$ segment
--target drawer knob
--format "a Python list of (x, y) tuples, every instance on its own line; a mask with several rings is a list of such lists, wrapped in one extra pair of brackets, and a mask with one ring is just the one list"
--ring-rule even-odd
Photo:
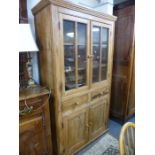
[(75, 102), (75, 105), (79, 105), (80, 103), (79, 102)]
[(100, 95), (103, 95), (104, 93), (105, 92), (101, 92)]

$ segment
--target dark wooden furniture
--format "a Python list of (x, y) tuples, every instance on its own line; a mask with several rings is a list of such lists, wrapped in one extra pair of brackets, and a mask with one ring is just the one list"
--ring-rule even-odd
[[(20, 87), (27, 87), (27, 82), (29, 78), (28, 79), (27, 67), (26, 69), (26, 64), (28, 61), (28, 59), (27, 52), (20, 52), (19, 55), (19, 79)], [(19, 22), (20, 24), (24, 24), (28, 23), (28, 19), (27, 6), (27, 0), (19, 0)]]
[(110, 112), (111, 116), (116, 118), (122, 121), (123, 122), (133, 115), (135, 111), (135, 80), (134, 67), (135, 67), (134, 63), (135, 59), (134, 56), (135, 52), (134, 47), (134, 19), (135, 13), (134, 15), (135, 10), (134, 3), (132, 0), (130, 3), (128, 2), (118, 5), (114, 7), (114, 13), (118, 18), (117, 23), (116, 21), (115, 36), (115, 45), (114, 52), (113, 67), (112, 86), (111, 103)]
[(40, 50), (39, 54), (40, 62), (41, 84), (50, 88), (53, 99), (53, 107), (51, 110), (55, 118), (54, 122), (51, 126), (55, 126), (55, 131), (51, 131), (55, 134), (54, 142), (54, 155), (69, 155), (73, 154), (99, 136), (107, 131), (108, 125), (109, 110), (112, 66), (113, 50), (114, 29), (116, 17), (100, 13), (96, 11), (67, 2), (63, 1), (49, 0), (41, 1), (37, 6), (33, 8), (33, 13), (35, 17), (35, 24), (38, 44)]
[(19, 0), (19, 23), (28, 23), (28, 19), (27, 8), (27, 0)]
[(51, 131), (50, 123), (49, 106), (49, 91), (43, 87), (37, 86), (38, 87), (21, 89), (19, 93), (19, 110), (20, 108), (19, 117), (19, 154), (22, 155), (52, 155)]

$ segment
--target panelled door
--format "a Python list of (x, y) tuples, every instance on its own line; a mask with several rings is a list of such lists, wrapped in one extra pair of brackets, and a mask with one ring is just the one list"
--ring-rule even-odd
[(63, 95), (71, 94), (74, 92), (80, 91), (80, 89), (84, 89), (88, 88), (89, 71), (88, 56), (90, 50), (89, 49), (89, 31), (90, 27), (89, 20), (84, 19), (68, 15), (60, 14), (60, 26), (62, 31), (61, 32), (61, 39), (62, 47), (61, 51), (62, 75), (62, 81), (63, 85), (62, 89)]
[(48, 153), (48, 147), (46, 143), (46, 139), (47, 139), (46, 135), (45, 130), (43, 127), (43, 120), (42, 116), (37, 116), (39, 117), (36, 117), (30, 121), (25, 121), (21, 123), (20, 123), (19, 140), (20, 141), (19, 152), (20, 155), (44, 155)]
[(109, 95), (106, 95), (106, 96), (98, 98), (91, 102), (89, 113), (89, 135), (90, 139), (92, 139), (103, 133), (107, 128), (107, 123), (109, 122), (107, 122), (109, 114)]
[(88, 110), (89, 112), (88, 108), (85, 108), (81, 110), (74, 111), (74, 113), (69, 113), (65, 116), (64, 117), (64, 135), (65, 145), (65, 149), (63, 153), (64, 155), (68, 155), (73, 153), (76, 150), (82, 146), (86, 143), (88, 142)]
[(110, 44), (111, 44), (111, 26), (106, 24), (96, 22), (92, 22), (91, 25), (91, 55), (92, 59), (91, 64), (91, 73), (92, 77), (91, 78), (91, 82), (93, 86), (101, 85), (101, 83), (106, 84), (110, 79), (111, 72), (111, 68), (112, 52)]

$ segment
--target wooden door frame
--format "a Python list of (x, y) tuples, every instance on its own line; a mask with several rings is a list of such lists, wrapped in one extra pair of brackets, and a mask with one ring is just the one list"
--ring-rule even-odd
[[(90, 63), (91, 64), (90, 79), (90, 86), (91, 88), (100, 87), (102, 85), (104, 86), (110, 83), (111, 75), (111, 69), (110, 62), (111, 64), (112, 54), (110, 53), (114, 52), (112, 50), (111, 44), (112, 46), (112, 25), (110, 25), (103, 23), (95, 21), (91, 21), (91, 30), (93, 29), (93, 26), (97, 26), (101, 27), (108, 28), (109, 31), (108, 36), (108, 56), (107, 71), (107, 80), (97, 82), (93, 83), (92, 81), (93, 73), (92, 69), (93, 71), (93, 58)], [(91, 51), (91, 55), (93, 55), (93, 31), (91, 31)]]
[[(89, 34), (90, 30), (90, 21), (86, 19), (81, 18), (73, 16), (60, 13), (59, 13), (60, 29), (61, 29), (60, 34), (60, 38), (61, 42), (60, 40), (61, 48), (60, 46), (61, 52), (60, 51), (61, 55), (61, 70), (62, 70), (61, 74), (62, 88), (61, 87), (62, 95), (63, 97), (71, 95), (79, 92), (84, 91), (89, 89), (89, 76), (90, 72), (89, 74), (90, 66), (89, 68), (90, 64), (89, 66), (90, 63), (88, 59), (89, 51), (90, 51), (89, 47), (90, 43), (89, 39), (90, 33)], [(86, 37), (87, 41), (86, 46), (86, 59), (87, 63), (86, 68), (86, 74), (87, 74), (86, 78), (87, 82), (86, 86), (81, 87), (73, 89), (66, 91), (65, 90), (65, 77), (64, 72), (65, 74), (64, 69), (64, 48), (63, 41), (64, 43), (63, 36), (63, 22), (64, 18), (66, 20), (72, 21), (77, 23), (77, 22), (86, 24), (87, 26), (87, 33)]]

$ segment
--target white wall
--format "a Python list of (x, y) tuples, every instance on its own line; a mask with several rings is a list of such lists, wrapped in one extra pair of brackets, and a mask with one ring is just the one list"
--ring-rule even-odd
[(72, 1), (70, 2), (76, 3), (83, 6), (92, 8), (97, 11), (98, 11), (112, 15), (113, 15), (113, 1), (115, 0), (66, 0), (68, 1)]
[(65, 1), (70, 1), (74, 3), (75, 3), (88, 7), (93, 7), (98, 4), (98, 1), (96, 0), (67, 0)]

